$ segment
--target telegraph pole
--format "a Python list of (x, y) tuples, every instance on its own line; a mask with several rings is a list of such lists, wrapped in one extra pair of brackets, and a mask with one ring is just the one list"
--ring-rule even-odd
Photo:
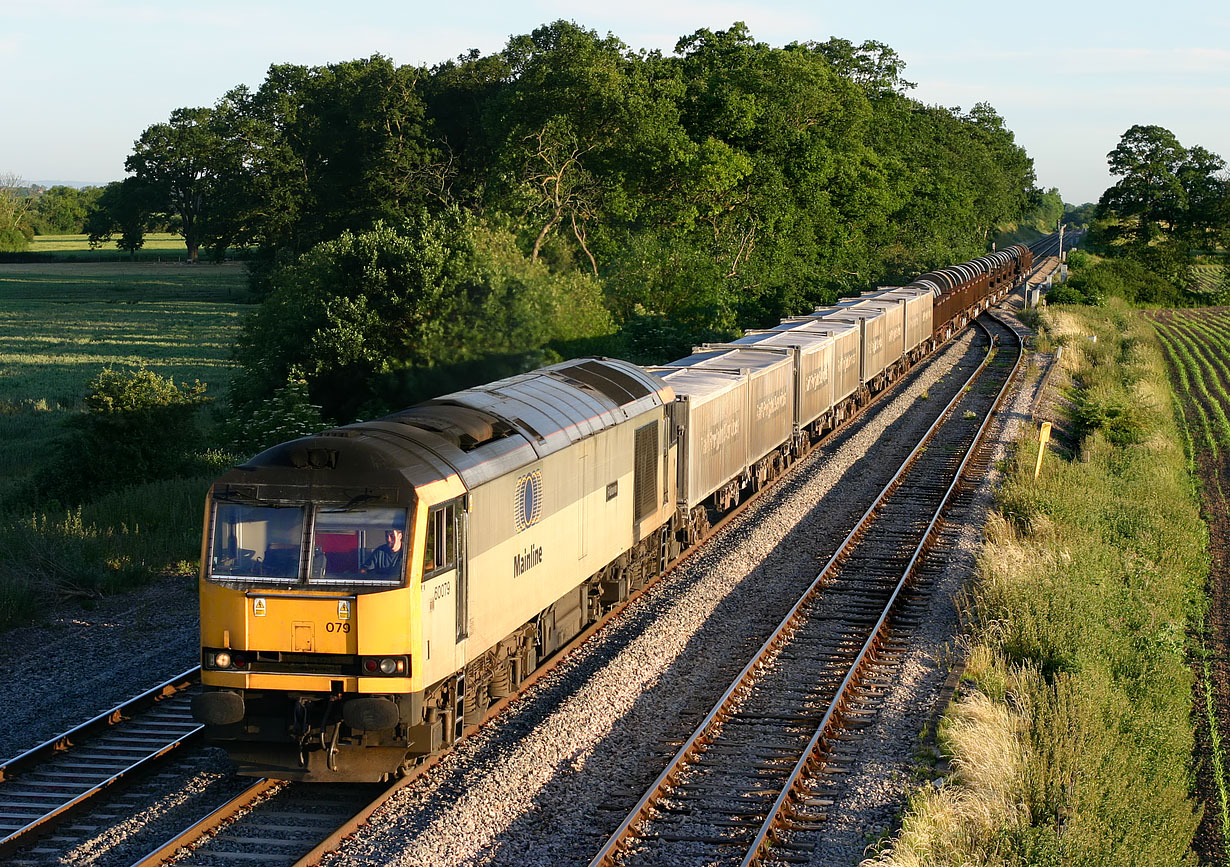
[(1063, 241), (1064, 225), (1061, 217), (1058, 221), (1059, 245), (1059, 259), (1061, 263), (1066, 261), (1065, 252), (1063, 246)]

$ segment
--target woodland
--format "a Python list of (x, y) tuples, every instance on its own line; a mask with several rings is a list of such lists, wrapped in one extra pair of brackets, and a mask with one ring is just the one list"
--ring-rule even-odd
[(248, 320), (235, 354), (241, 370), (231, 390), (235, 417), (248, 418), (282, 389), (299, 388), (330, 422), (345, 422), (563, 357), (600, 353), (648, 363), (683, 354), (696, 342), (721, 337), (987, 251), (997, 226), (1031, 216), (1051, 226), (1064, 209), (1057, 192), (1036, 190), (1032, 161), (991, 106), (982, 102), (965, 111), (912, 100), (901, 57), (885, 44), (834, 39), (775, 47), (755, 40), (742, 23), (723, 31), (700, 30), (679, 40), (673, 53), (634, 51), (617, 38), (561, 20), (514, 38), (496, 54), (472, 52), (430, 68), (396, 64), (382, 55), (321, 66), (273, 65), (259, 88), (235, 87), (209, 107), (182, 108), (142, 132), (126, 164), (130, 177), (103, 190), (88, 225), (91, 236), (138, 246), (151, 221), (173, 219), (193, 260), (245, 253), (260, 306)]

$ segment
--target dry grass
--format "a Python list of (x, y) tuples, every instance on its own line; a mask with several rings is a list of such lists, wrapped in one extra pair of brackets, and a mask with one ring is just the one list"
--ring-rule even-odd
[[(1000, 863), (993, 843), (1004, 827), (1028, 822), (1020, 790), (1028, 760), (1026, 742), (1028, 719), (1020, 694), (1009, 685), (1010, 693), (1016, 700), (1012, 704), (994, 700), (978, 690), (966, 691), (951, 707), (940, 732), (940, 740), (952, 758), (952, 775), (939, 787), (925, 786), (913, 798), (900, 835), (885, 852), (867, 863), (897, 867), (923, 867), (927, 865), (975, 865)], [(968, 668), (987, 676), (1004, 666), (991, 659), (988, 648), (978, 647), (971, 656)]]

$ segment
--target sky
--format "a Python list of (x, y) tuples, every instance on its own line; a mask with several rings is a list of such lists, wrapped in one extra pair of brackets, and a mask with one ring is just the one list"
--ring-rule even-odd
[(858, 43), (871, 38), (891, 46), (907, 63), (905, 78), (918, 84), (910, 95), (926, 103), (967, 109), (979, 101), (990, 102), (1034, 160), (1039, 187), (1058, 187), (1066, 202), (1094, 201), (1111, 182), (1105, 157), (1132, 124), (1165, 126), (1186, 146), (1198, 144), (1230, 160), (1230, 3), (1189, 0), (1095, 0), (1042, 7), (1007, 3), (876, 0), (672, 0), (465, 2), (406, 0), (297, 0), (216, 0), (203, 4), (112, 0), (0, 1), (0, 165), (0, 174), (35, 182), (102, 183), (124, 177), (124, 161), (140, 132), (182, 106), (209, 106), (238, 83), (258, 87), (272, 63), (319, 65), (382, 53), (399, 64), (432, 65), (476, 48), (484, 54), (500, 50), (510, 38), (560, 18), (615, 36), (634, 49), (672, 50), (678, 38), (705, 27), (716, 31), (743, 20), (756, 40), (776, 46), (839, 37)]

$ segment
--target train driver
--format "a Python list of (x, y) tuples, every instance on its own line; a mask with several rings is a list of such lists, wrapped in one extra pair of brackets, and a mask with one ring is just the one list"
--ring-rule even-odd
[(385, 531), (385, 544), (374, 549), (360, 569), (360, 573), (374, 572), (382, 576), (393, 576), (401, 563), (402, 555), (403, 533), (401, 529), (392, 528)]

